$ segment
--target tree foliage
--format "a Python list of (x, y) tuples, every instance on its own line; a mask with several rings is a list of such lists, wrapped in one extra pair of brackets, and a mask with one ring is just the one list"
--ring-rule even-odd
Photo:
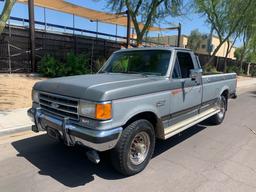
[(242, 46), (238, 48), (236, 48), (235, 52), (235, 56), (238, 61), (242, 61), (242, 62), (244, 61), (249, 62), (256, 63), (256, 36), (255, 36), (249, 40), (247, 44), (249, 45), (245, 48), (246, 47)]
[(253, 48), (254, 44), (256, 43), (255, 38), (256, 40), (256, 16), (252, 11), (251, 14), (249, 18), (244, 22), (243, 28), (241, 32), (242, 40), (242, 46), (240, 50), (240, 56), (239, 60), (240, 66), (240, 70), (242, 70), (243, 66), (243, 62), (245, 58), (249, 55), (247, 54), (253, 51), (252, 50), (256, 51)]
[(212, 54), (212, 56), (209, 61), (210, 64), (216, 54), (224, 43), (237, 33), (239, 34), (243, 32), (245, 28), (245, 25), (249, 25), (249, 21), (251, 16), (255, 9), (256, 5), (256, 0), (195, 0), (195, 4), (197, 12), (202, 14), (206, 16), (207, 20), (205, 21), (212, 26), (220, 41), (219, 45), (215, 49)]
[(192, 31), (191, 32), (188, 38), (188, 42), (187, 44), (188, 48), (189, 48), (196, 52), (199, 49), (202, 42), (204, 38), (203, 37), (204, 35), (197, 29), (196, 29)]
[(236, 48), (236, 49), (234, 53), (234, 58), (235, 56), (236, 60), (240, 60), (241, 58), (241, 52), (242, 52), (244, 48), (243, 47), (240, 47)]
[(11, 11), (16, 1), (17, 0), (5, 0), (5, 2), (2, 12), (0, 16), (0, 34), (2, 33), (5, 27), (6, 23), (10, 16)]
[[(181, 11), (181, 7), (183, 2), (183, 0), (108, 0), (108, 7), (113, 11), (117, 13), (127, 10), (129, 11), (134, 28), (136, 32), (137, 38), (137, 44), (141, 44), (143, 39), (149, 28), (151, 26), (154, 24), (159, 23), (165, 18), (169, 16), (175, 16), (180, 15)], [(143, 27), (141, 27), (140, 23), (144, 23)]]
[[(250, 68), (250, 64), (252, 63), (256, 64), (256, 34), (254, 33), (248, 41), (248, 42), (242, 46), (238, 48), (236, 48), (235, 52), (235, 56), (237, 60), (238, 60), (240, 64), (239, 71), (242, 72), (243, 72), (243, 62), (247, 62), (248, 63), (248, 67)], [(255, 66), (251, 72), (252, 77), (253, 76), (256, 76), (256, 70)], [(249, 75), (248, 69), (247, 71), (247, 75)]]

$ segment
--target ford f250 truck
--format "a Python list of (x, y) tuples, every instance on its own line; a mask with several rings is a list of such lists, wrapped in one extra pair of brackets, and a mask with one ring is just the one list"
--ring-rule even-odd
[(28, 110), (28, 114), (36, 124), (32, 128), (33, 132), (46, 131), (49, 136), (64, 141), (65, 145), (72, 146), (76, 144), (85, 146), (90, 149), (87, 153), (88, 158), (96, 163), (100, 161), (98, 152), (110, 150), (111, 160), (115, 169), (125, 175), (133, 175), (143, 170), (149, 162), (154, 151), (156, 137), (164, 140), (206, 119), (220, 125), (224, 119), (228, 104), (228, 99), (236, 97), (236, 73), (209, 75), (203, 75), (198, 59), (191, 50), (179, 48), (133, 48), (114, 52), (97, 74), (72, 76), (50, 79), (36, 83), (32, 91), (33, 106)]

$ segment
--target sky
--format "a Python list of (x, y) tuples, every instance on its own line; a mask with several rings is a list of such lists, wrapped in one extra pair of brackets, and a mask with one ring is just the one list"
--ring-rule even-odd
[[(192, 30), (197, 29), (203, 33), (210, 33), (210, 26), (205, 22), (206, 18), (202, 15), (192, 13), (189, 9), (186, 14), (182, 16), (175, 18), (172, 17), (165, 19), (169, 22), (175, 24), (181, 23), (182, 27), (182, 34), (189, 35)], [(45, 12), (46, 18), (46, 22), (56, 24), (73, 27), (73, 19), (72, 15), (63, 13), (48, 9), (47, 8)], [(65, 0), (74, 4), (96, 10), (108, 12), (109, 10), (106, 5), (106, 1), (102, 0), (88, 0), (84, 1), (78, 0)], [(96, 30), (96, 22), (91, 22), (87, 19), (75, 16), (75, 27), (90, 30)], [(19, 3), (16, 3), (11, 13), (11, 16), (15, 17), (28, 18), (28, 12), (27, 5)], [(99, 23), (98, 27), (99, 31), (104, 33), (115, 34), (115, 25)], [(35, 7), (35, 21), (44, 21), (44, 9), (40, 7)], [(118, 29), (118, 35), (125, 36), (126, 34), (126, 28), (119, 26)], [(5, 2), (0, 2), (0, 9), (1, 11)], [(178, 34), (173, 31), (172, 32), (168, 31), (168, 35)], [(162, 27), (171, 27), (168, 25), (163, 23)], [(165, 35), (162, 31), (160, 35)], [(23, 24), (21, 23), (15, 23), (18, 24)]]

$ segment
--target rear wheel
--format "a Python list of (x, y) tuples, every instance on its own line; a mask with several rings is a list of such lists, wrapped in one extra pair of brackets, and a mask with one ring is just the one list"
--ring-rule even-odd
[(222, 123), (225, 117), (226, 112), (227, 108), (227, 101), (226, 97), (222, 96), (221, 95), (219, 102), (218, 106), (219, 105), (220, 112), (219, 112), (210, 118), (210, 120), (213, 124), (218, 125)]
[(113, 166), (116, 170), (124, 175), (128, 176), (133, 175), (141, 171), (146, 167), (150, 160), (154, 151), (155, 143), (155, 139), (154, 128), (152, 124), (146, 120), (142, 119), (133, 122), (125, 128), (115, 148), (111, 152), (111, 157)]

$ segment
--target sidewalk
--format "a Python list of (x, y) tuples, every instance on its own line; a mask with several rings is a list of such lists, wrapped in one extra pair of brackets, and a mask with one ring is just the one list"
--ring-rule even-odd
[[(30, 130), (31, 129), (31, 125), (33, 124), (27, 115), (27, 108), (23, 108), (25, 109), (18, 109), (7, 111), (0, 111), (0, 136), (9, 134), (11, 133), (15, 133), (23, 131)], [(238, 95), (244, 93), (242, 92), (246, 92), (247, 89), (253, 87), (254, 85), (256, 89), (256, 78), (241, 78), (240, 80), (239, 78), (237, 85), (237, 89)]]
[(14, 133), (22, 131), (29, 130), (32, 124), (33, 124), (27, 115), (27, 108), (23, 108), (25, 109), (17, 109), (9, 111), (0, 111), (0, 136), (12, 133)]
[(239, 80), (238, 79), (237, 88), (238, 90), (243, 89), (244, 89), (254, 86), (256, 87), (256, 78), (249, 78), (251, 79)]

